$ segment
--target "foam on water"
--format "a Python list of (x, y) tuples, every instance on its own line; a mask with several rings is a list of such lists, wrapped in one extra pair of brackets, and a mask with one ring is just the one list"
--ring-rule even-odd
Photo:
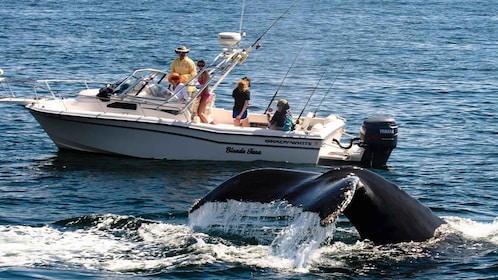
[[(305, 224), (318, 224), (320, 220), (307, 215), (302, 215), (289, 227), (281, 232), (272, 244), (235, 244), (221, 237), (214, 237), (204, 233), (193, 231), (191, 227), (184, 225), (176, 225), (146, 221), (136, 218), (111, 215), (93, 216), (89, 226), (86, 216), (86, 222), (77, 224), (76, 229), (66, 228), (56, 228), (48, 225), (40, 227), (24, 226), (0, 226), (1, 267), (47, 267), (59, 269), (70, 269), (83, 268), (96, 271), (109, 271), (121, 273), (150, 273), (184, 267), (203, 265), (219, 262), (240, 263), (251, 266), (284, 270), (305, 270), (310, 256), (321, 242), (318, 238), (327, 235), (323, 233), (309, 232), (312, 227)], [(67, 227), (79, 222), (68, 222)], [(268, 227), (264, 226), (259, 230), (266, 231)], [(294, 240), (301, 243), (296, 245)], [(307, 228), (307, 232), (300, 231)], [(252, 231), (257, 231), (255, 226)]]
[(498, 245), (498, 217), (491, 223), (487, 223), (477, 222), (467, 218), (453, 217), (445, 217), (444, 219), (449, 225), (453, 230), (460, 234), (465, 238), (470, 240), (479, 241), (491, 242), (493, 244)]
[(333, 224), (326, 227), (320, 226), (320, 217), (314, 212), (303, 212), (301, 208), (295, 207), (283, 201), (265, 204), (252, 202), (240, 202), (231, 200), (226, 203), (210, 202), (203, 205), (189, 216), (189, 224), (195, 228), (202, 228), (211, 231), (215, 230), (227, 233), (240, 235), (245, 237), (249, 236), (255, 238), (259, 241), (269, 243), (269, 255), (290, 261), (292, 267), (298, 269), (306, 269), (310, 258), (316, 249), (326, 241), (332, 239), (335, 227)]
[[(310, 212), (303, 212), (284, 203), (256, 204), (231, 201), (227, 203), (207, 203), (190, 215), (190, 225), (176, 225), (137, 218), (113, 215), (92, 216), (90, 224), (85, 216), (86, 222), (69, 221), (61, 228), (48, 225), (38, 227), (19, 225), (0, 226), (1, 267), (44, 267), (64, 270), (82, 268), (92, 271), (107, 271), (119, 273), (152, 273), (194, 266), (221, 263), (241, 264), (252, 267), (269, 268), (282, 271), (307, 272), (316, 267), (342, 268), (348, 262), (360, 261), (365, 265), (365, 259), (377, 262), (389, 261), (406, 262), (443, 258), (449, 249), (452, 256), (469, 252), (457, 248), (473, 248), (474, 254), (484, 254), (498, 245), (498, 221), (483, 223), (456, 217), (445, 217), (448, 224), (442, 227), (436, 237), (425, 242), (414, 242), (377, 246), (367, 241), (361, 241), (356, 237), (346, 240), (332, 238), (339, 230), (344, 235), (353, 235), (354, 230), (333, 225), (322, 227), (318, 216)], [(373, 268), (364, 265), (360, 270), (369, 271)], [(248, 241), (248, 234), (259, 242)], [(245, 217), (244, 210), (254, 211)], [(273, 214), (271, 219), (261, 218)], [(249, 227), (249, 221), (255, 223)]]
[[(189, 227), (181, 225), (175, 225), (160, 223), (140, 223), (137, 229), (117, 226), (124, 220), (130, 218), (111, 215), (98, 218), (102, 221), (97, 224), (74, 230), (60, 229), (48, 226), (39, 227), (23, 226), (0, 226), (0, 241), (2, 266), (17, 266), (34, 267), (41, 266), (61, 268), (73, 267), (81, 267), (91, 270), (105, 270), (119, 272), (154, 271), (160, 269), (169, 269), (197, 263), (206, 263), (201, 259), (195, 259), (195, 255), (189, 254), (189, 248), (200, 237), (193, 233)], [(178, 254), (167, 254), (170, 250)], [(133, 217), (133, 221), (140, 220)]]

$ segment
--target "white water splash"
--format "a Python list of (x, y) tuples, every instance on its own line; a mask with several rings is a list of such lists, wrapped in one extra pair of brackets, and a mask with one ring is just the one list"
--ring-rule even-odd
[(293, 220), (291, 224), (282, 230), (271, 244), (272, 251), (276, 255), (285, 258), (291, 257), (294, 262), (294, 267), (301, 269), (305, 269), (308, 265), (309, 260), (312, 254), (326, 241), (332, 239), (335, 228), (334, 224), (324, 227), (320, 226), (320, 218), (316, 213), (310, 212), (302, 212)]
[(283, 201), (265, 204), (252, 202), (229, 201), (225, 203), (207, 203), (189, 215), (189, 223), (193, 228), (197, 227), (209, 230), (217, 230), (226, 233), (256, 238), (260, 242), (266, 242), (270, 243), (269, 252), (272, 256), (287, 260), (291, 263), (293, 268), (306, 270), (312, 254), (326, 241), (331, 239), (335, 228), (334, 224), (324, 227), (320, 226), (320, 217), (314, 212), (303, 212), (301, 208), (293, 206)]
[(473, 221), (469, 219), (456, 217), (444, 217), (444, 219), (449, 225), (452, 229), (460, 233), (464, 237), (468, 239), (477, 240), (485, 240), (486, 242), (490, 242), (498, 246), (498, 217), (491, 223), (484, 223)]

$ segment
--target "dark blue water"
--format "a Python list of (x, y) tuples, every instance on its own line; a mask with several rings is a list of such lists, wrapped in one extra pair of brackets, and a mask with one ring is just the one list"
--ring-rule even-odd
[[(299, 114), (310, 96), (310, 102), (303, 112), (316, 111), (321, 115), (336, 113), (348, 119), (348, 133), (357, 134), (364, 117), (381, 114), (395, 116), (399, 126), (399, 143), (389, 162), (389, 170), (376, 170), (428, 206), (449, 223), (435, 237), (427, 242), (380, 246), (361, 241), (346, 220), (340, 220), (331, 239), (300, 258), (291, 250), (285, 254), (273, 255), (268, 240), (262, 241), (244, 232), (235, 235), (195, 230), (189, 226), (188, 211), (192, 204), (229, 177), (248, 169), (259, 167), (280, 167), (325, 172), (328, 168), (305, 165), (254, 163), (170, 162), (133, 159), (58, 151), (32, 117), (21, 107), (0, 103), (0, 278), (86, 279), (163, 278), (219, 279), (224, 278), (312, 279), (333, 278), (391, 278), (488, 279), (498, 276), (498, 209), (497, 194), (498, 154), (497, 150), (498, 124), (498, 6), (492, 1), (435, 0), (431, 1), (300, 1), (283, 17), (279, 19), (293, 1), (247, 1), (242, 26), (247, 35), (246, 45), (251, 44), (273, 24), (261, 40), (262, 48), (253, 51), (247, 61), (230, 76), (217, 92), (218, 107), (231, 107), (230, 93), (237, 79), (246, 75), (252, 78), (250, 110), (263, 111), (274, 94), (288, 99), (295, 114)], [(14, 88), (18, 94), (30, 94), (28, 81), (35, 79), (70, 78), (117, 81), (136, 68), (147, 67), (167, 69), (177, 46), (188, 45), (192, 58), (211, 59), (220, 50), (216, 37), (218, 32), (239, 31), (241, 4), (234, 1), (2, 1), (0, 12), (0, 66), (5, 72), (4, 76), (17, 83)], [(289, 73), (282, 87), (278, 88), (289, 68)], [(291, 63), (300, 51), (297, 63)]]

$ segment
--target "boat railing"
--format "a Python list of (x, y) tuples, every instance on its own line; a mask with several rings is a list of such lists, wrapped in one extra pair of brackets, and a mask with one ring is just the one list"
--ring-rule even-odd
[(11, 102), (16, 103), (15, 100), (18, 100), (20, 104), (26, 104), (32, 102), (36, 102), (40, 100), (57, 99), (61, 99), (65, 97), (71, 97), (75, 95), (75, 91), (80, 91), (83, 85), (84, 88), (88, 89), (96, 85), (100, 87), (108, 82), (86, 80), (54, 79), (41, 80), (23, 79), (9, 79), (1, 77), (0, 82), (0, 99), (5, 100), (12, 100)]
[(36, 99), (46, 97), (47, 93), (52, 99), (60, 99), (69, 96), (74, 95), (76, 90), (77, 92), (81, 91), (81, 85), (83, 85), (85, 89), (89, 89), (93, 88), (89, 85), (99, 85), (99, 87), (109, 84), (108, 82), (99, 81), (83, 80), (76, 80), (52, 79), (47, 80), (37, 80), (34, 86), (34, 93)]
[(6, 98), (7, 97), (15, 98), (16, 96), (10, 85), (7, 81), (6, 78), (0, 78), (0, 85), (3, 95), (4, 93)]
[[(214, 95), (214, 92), (217, 88), (234, 68), (238, 65), (243, 63), (247, 58), (248, 54), (245, 50), (241, 49), (231, 49), (229, 50), (225, 49), (220, 53), (206, 69), (210, 75), (210, 79), (200, 86), (196, 91), (190, 100), (186, 102), (185, 106), (182, 111), (189, 109), (195, 101), (198, 96), (209, 87), (209, 93)], [(197, 80), (199, 75), (203, 72), (200, 72), (188, 82), (192, 83)]]

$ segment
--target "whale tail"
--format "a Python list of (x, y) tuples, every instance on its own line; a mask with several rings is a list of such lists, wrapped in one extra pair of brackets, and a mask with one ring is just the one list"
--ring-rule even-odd
[(231, 201), (268, 203), (278, 201), (284, 201), (305, 211), (317, 213), (320, 218), (320, 226), (326, 226), (335, 222), (340, 215), (344, 214), (360, 234), (361, 238), (370, 240), (379, 244), (427, 240), (433, 236), (436, 228), (444, 222), (430, 210), (397, 186), (371, 171), (361, 168), (348, 166), (335, 168), (323, 174), (317, 173), (283, 169), (259, 169), (247, 171), (230, 178), (193, 205), (190, 212), (201, 211), (201, 206), (211, 202), (226, 202)]

